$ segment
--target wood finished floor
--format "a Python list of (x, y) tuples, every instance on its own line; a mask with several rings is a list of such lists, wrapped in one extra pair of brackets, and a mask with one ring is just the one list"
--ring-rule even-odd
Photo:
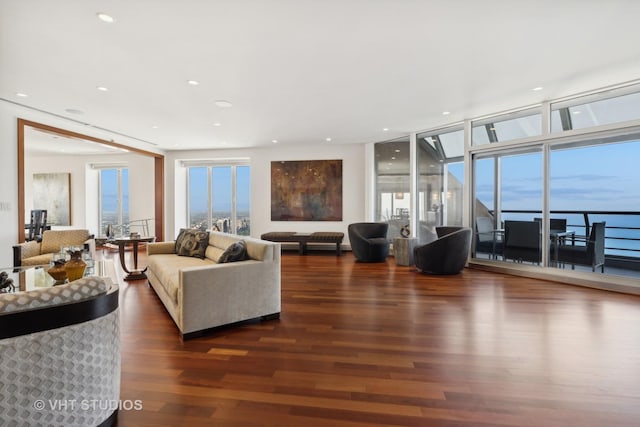
[(120, 282), (122, 353), (121, 400), (142, 400), (143, 411), (120, 411), (118, 426), (290, 426), (301, 427), (426, 426), (639, 426), (640, 418), (640, 297), (466, 269), (461, 275), (438, 277), (419, 274), (411, 267), (396, 267), (393, 258), (382, 264), (357, 264), (349, 252), (338, 258), (333, 253), (313, 252), (305, 257), (286, 251), (282, 258), (282, 312), (280, 320), (244, 325), (185, 342), (180, 341), (175, 325), (146, 281)]

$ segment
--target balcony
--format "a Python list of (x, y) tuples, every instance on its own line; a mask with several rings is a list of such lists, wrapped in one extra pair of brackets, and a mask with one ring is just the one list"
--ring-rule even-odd
[[(576, 236), (588, 236), (591, 226), (595, 222), (606, 222), (605, 233), (605, 273), (624, 276), (640, 277), (640, 211), (598, 211), (568, 210), (554, 210), (550, 212), (550, 218), (565, 218), (567, 222), (567, 230), (575, 233)], [(523, 220), (530, 221), (537, 217), (541, 217), (543, 213), (539, 210), (502, 210), (500, 214), (501, 221), (508, 220)], [(478, 252), (474, 257), (478, 258), (491, 258), (492, 254)], [(575, 270), (591, 271), (591, 267), (575, 265)], [(573, 268), (566, 265), (559, 265), (558, 268)], [(498, 254), (495, 259), (502, 260), (502, 256)], [(491, 216), (496, 214), (490, 211)]]

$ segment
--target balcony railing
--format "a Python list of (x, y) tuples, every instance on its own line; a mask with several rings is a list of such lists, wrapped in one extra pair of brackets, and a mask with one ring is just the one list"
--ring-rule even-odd
[[(640, 211), (610, 211), (558, 210), (551, 210), (550, 214), (552, 218), (566, 217), (567, 221), (567, 229), (575, 231), (577, 235), (589, 236), (591, 223), (606, 221), (605, 234), (605, 252), (606, 266), (611, 267), (640, 271)], [(520, 220), (531, 220), (542, 215), (541, 210), (509, 210), (501, 210), (501, 220), (509, 219)]]

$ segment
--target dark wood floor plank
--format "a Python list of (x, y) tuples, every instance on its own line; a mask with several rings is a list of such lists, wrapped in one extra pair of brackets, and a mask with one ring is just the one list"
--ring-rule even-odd
[[(287, 251), (282, 258), (282, 310), (281, 319), (217, 330), (206, 336), (183, 342), (174, 324), (152, 289), (144, 281), (120, 282), (122, 353), (121, 399), (143, 401), (143, 411), (120, 411), (118, 426), (289, 426), (330, 427), (399, 426), (640, 426), (640, 334), (636, 330), (640, 322), (640, 297), (467, 269), (455, 276), (430, 276), (417, 273), (413, 267), (397, 267), (391, 258), (380, 264), (357, 263), (349, 252), (339, 257), (315, 251), (303, 257)], [(104, 253), (105, 258), (115, 259), (114, 254)], [(145, 265), (143, 253), (138, 263)]]

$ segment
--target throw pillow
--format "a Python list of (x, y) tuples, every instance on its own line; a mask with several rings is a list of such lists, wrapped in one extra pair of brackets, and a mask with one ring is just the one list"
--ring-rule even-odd
[(184, 234), (187, 229), (183, 228), (181, 228), (177, 237), (176, 237), (174, 249), (174, 252), (177, 254), (182, 244), (182, 242), (184, 238)]
[(244, 240), (242, 240), (232, 244), (223, 252), (218, 261), (218, 263), (226, 263), (231, 262), (242, 261), (248, 259), (246, 244)]
[(198, 229), (181, 229), (180, 233), (176, 241), (175, 253), (180, 256), (196, 257), (204, 259), (209, 240), (209, 233)]

